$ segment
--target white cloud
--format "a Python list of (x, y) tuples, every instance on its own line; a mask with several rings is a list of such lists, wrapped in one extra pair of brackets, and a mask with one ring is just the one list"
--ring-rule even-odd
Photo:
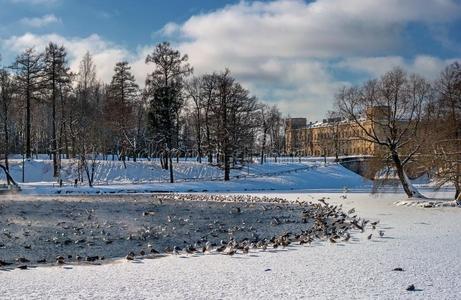
[(438, 59), (440, 58), (424, 55), (416, 56), (411, 65), (407, 66), (410, 71), (421, 75), (425, 77), (430, 79), (434, 79), (438, 77), (443, 68), (452, 63), (460, 60), (460, 58), (444, 59)]
[[(345, 70), (363, 73), (370, 77), (377, 77), (397, 64), (411, 70), (433, 78), (450, 61), (426, 55), (416, 55), (410, 59), (403, 59), (398, 53), (405, 41), (403, 33), (408, 24), (419, 23), (440, 28), (445, 24), (461, 16), (460, 6), (455, 0), (409, 0), (405, 1), (391, 0), (384, 1), (368, 0), (319, 0), (309, 3), (299, 0), (279, 0), (270, 2), (242, 2), (214, 11), (193, 16), (181, 24), (169, 23), (156, 33), (176, 41), (174, 46), (179, 48), (183, 54), (188, 53), (196, 74), (223, 70), (228, 66), (234, 75), (261, 100), (279, 104), (283, 112), (296, 116), (306, 115), (311, 119), (321, 119), (331, 107), (335, 93), (340, 85), (348, 83), (338, 79), (336, 72)], [(133, 72), (141, 86), (151, 67), (144, 62), (147, 54), (153, 50), (153, 45), (141, 46), (134, 52), (107, 41), (95, 34), (82, 38), (67, 38), (56, 34), (38, 35), (28, 33), (21, 36), (15, 36), (3, 41), (3, 47), (9, 51), (20, 51), (27, 47), (36, 46), (42, 50), (50, 40), (66, 46), (72, 68), (76, 72), (81, 57), (88, 50), (94, 55), (99, 77), (108, 83), (112, 75), (114, 64), (124, 58), (131, 63)]]
[(181, 25), (168, 22), (163, 31), (171, 34), (175, 31), (188, 40), (183, 46), (188, 49), (200, 51), (209, 55), (238, 55), (243, 57), (266, 56), (289, 57), (327, 57), (352, 54), (366, 54), (393, 48), (396, 46), (402, 27), (409, 22), (445, 22), (460, 15), (460, 7), (451, 1), (429, 0), (424, 1), (418, 0), (401, 1), (391, 0), (384, 2), (373, 0), (321, 0), (310, 3), (294, 0), (282, 0), (271, 2), (241, 2), (210, 13), (194, 16)]
[(404, 59), (399, 56), (385, 56), (381, 57), (357, 57), (347, 58), (341, 61), (337, 65), (338, 67), (354, 71), (362, 72), (374, 77), (378, 77), (393, 68), (399, 66), (404, 66), (405, 64)]
[(89, 51), (93, 56), (94, 61), (97, 67), (98, 78), (108, 83), (112, 76), (115, 63), (131, 57), (129, 51), (103, 39), (98, 34), (93, 34), (85, 38), (67, 38), (56, 34), (36, 35), (31, 33), (27, 33), (21, 36), (15, 36), (3, 41), (3, 48), (7, 49), (16, 53), (20, 53), (27, 48), (34, 47), (39, 51), (43, 51), (49, 42), (54, 42), (60, 45), (64, 45), (68, 53), (70, 67), (74, 72), (78, 71), (80, 61), (85, 53)]
[(177, 24), (173, 22), (170, 22), (166, 24), (159, 33), (160, 33), (166, 36), (172, 36), (177, 33), (180, 29), (180, 26)]
[[(280, 0), (269, 2), (242, 2), (211, 12), (193, 16), (181, 24), (169, 23), (161, 30), (167, 37), (180, 38), (177, 44), (181, 51), (188, 54), (197, 73), (209, 72), (229, 67), (235, 76), (249, 87), (263, 100), (277, 102), (285, 112), (295, 115), (306, 114), (319, 119), (330, 108), (336, 88), (343, 83), (336, 80), (331, 69), (338, 66), (331, 61), (341, 61), (348, 57), (357, 57), (363, 59), (368, 73), (374, 75), (389, 69), (389, 64), (400, 64), (405, 62), (398, 56), (370, 60), (365, 58), (382, 55), (384, 53), (397, 53), (403, 42), (402, 32), (408, 24), (416, 22), (424, 24), (443, 24), (460, 17), (461, 7), (456, 1), (446, 0), (409, 0), (405, 1), (391, 0), (386, 1), (366, 0), (319, 0), (309, 3), (299, 0)], [(413, 64), (426, 73), (440, 65), (422, 57)], [(343, 61), (344, 66), (353, 61)]]
[(459, 59), (454, 58), (450, 59), (441, 59), (436, 57), (425, 55), (418, 55), (409, 61), (400, 56), (365, 57), (347, 58), (337, 64), (338, 68), (344, 68), (353, 71), (363, 72), (372, 77), (378, 77), (395, 67), (403, 67), (406, 71), (419, 74), (429, 79), (436, 79), (444, 67)]
[(28, 26), (38, 28), (42, 27), (47, 26), (54, 23), (61, 23), (61, 19), (57, 18), (54, 14), (49, 14), (41, 17), (27, 18), (21, 18), (20, 23), (26, 26)]
[(12, 3), (23, 4), (40, 5), (49, 5), (54, 4), (60, 1), (61, 0), (8, 0)]

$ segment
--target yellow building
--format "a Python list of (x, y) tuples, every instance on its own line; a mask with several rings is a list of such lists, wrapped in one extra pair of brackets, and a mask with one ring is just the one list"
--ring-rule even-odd
[[(364, 140), (365, 134), (364, 130), (354, 122), (337, 118), (325, 119), (321, 122), (311, 123), (307, 123), (307, 118), (290, 118), (286, 120), (285, 138), (285, 149), (288, 154), (304, 156), (333, 156), (362, 155), (373, 155), (376, 150), (376, 144)], [(364, 118), (360, 124), (364, 129), (371, 130), (373, 124), (369, 118)], [(383, 107), (370, 109), (367, 113), (367, 117), (371, 115), (376, 116), (376, 113), (382, 113)], [(379, 130), (375, 127), (375, 131)]]

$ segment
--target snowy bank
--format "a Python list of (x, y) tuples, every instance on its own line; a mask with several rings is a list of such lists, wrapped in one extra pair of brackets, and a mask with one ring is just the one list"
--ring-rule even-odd
[[(178, 181), (173, 184), (164, 182), (145, 183), (139, 184), (111, 182), (110, 184), (98, 185), (92, 188), (84, 186), (73, 187), (72, 185), (68, 184), (60, 188), (55, 183), (47, 182), (38, 182), (21, 184), (23, 194), (37, 195), (54, 194), (66, 195), (87, 194), (120, 194), (166, 192), (235, 192), (258, 191), (289, 191), (294, 190), (341, 191), (346, 188), (349, 189), (356, 189), (369, 191), (371, 188), (371, 183), (362, 177), (337, 164), (323, 166), (313, 166), (305, 165), (301, 170), (299, 166), (277, 166), (271, 165), (266, 167), (260, 166), (260, 175), (255, 176), (234, 178), (227, 182), (220, 180), (210, 180)], [(291, 167), (291, 171), (286, 169)]]
[[(158, 161), (153, 161), (141, 160), (136, 162), (130, 161), (123, 162), (116, 160), (97, 160), (94, 175), (94, 185), (137, 183), (169, 182), (169, 171), (162, 169)], [(51, 160), (41, 159), (26, 160), (12, 159), (10, 162), (10, 173), (14, 179), (18, 182), (32, 183), (37, 182), (58, 182), (53, 176), (53, 166)], [(231, 169), (231, 178), (235, 178), (269, 176), (304, 170), (321, 165), (318, 161), (308, 161), (304, 162), (290, 162), (268, 163), (263, 165), (254, 163), (240, 168)], [(191, 160), (185, 161), (180, 159), (179, 163), (173, 162), (174, 176), (175, 180), (179, 182), (188, 181), (206, 180), (208, 181), (219, 180), (223, 178), (223, 170), (216, 166), (205, 163), (201, 163)], [(75, 179), (79, 177), (78, 170), (78, 161), (71, 159), (63, 159), (61, 162), (61, 178), (66, 185), (73, 184)], [(23, 179), (23, 168), (24, 170), (24, 182)]]

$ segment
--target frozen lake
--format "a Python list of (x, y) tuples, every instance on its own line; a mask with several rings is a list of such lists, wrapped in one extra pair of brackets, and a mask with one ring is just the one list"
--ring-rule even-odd
[[(354, 208), (359, 216), (372, 220), (380, 220), (375, 231), (354, 232), (351, 240), (346, 243), (316, 242), (308, 246), (290, 246), (268, 251), (250, 251), (249, 255), (239, 254), (232, 256), (194, 254), (169, 255), (161, 258), (129, 262), (124, 259), (99, 266), (81, 266), (69, 265), (0, 272), (0, 298), (114, 298), (118, 299), (137, 298), (160, 298), (164, 299), (191, 298), (197, 299), (214, 298), (252, 299), (257, 298), (314, 298), (319, 299), (348, 298), (359, 298), (394, 299), (398, 298), (439, 299), (461, 299), (461, 283), (458, 277), (461, 272), (461, 256), (459, 236), (461, 229), (461, 210), (457, 208), (428, 208), (397, 206), (393, 203), (406, 198), (401, 194), (385, 194), (381, 196), (373, 196), (365, 193), (357, 194), (320, 194), (300, 193), (278, 194), (269, 194), (291, 200), (314, 201), (323, 198), (332, 203), (343, 204), (345, 210)], [(406, 287), (413, 283), (418, 291), (407, 292)], [(392, 271), (396, 267), (404, 268), (403, 272)], [(378, 230), (384, 231), (384, 237), (378, 237)]]
[[(331, 237), (337, 240), (347, 237), (365, 221), (358, 218), (354, 212), (349, 215), (338, 207), (332, 207), (316, 200), (313, 205), (306, 201), (291, 202), (279, 197), (262, 197), (243, 195), (177, 194), (153, 194), (151, 195), (110, 195), (53, 197), (53, 196), (26, 197), (16, 196), (0, 201), (0, 224), (3, 228), (0, 238), (0, 267), (10, 268), (15, 265), (25, 265), (29, 266), (55, 264), (57, 256), (62, 256), (61, 260), (71, 264), (86, 262), (104, 263), (109, 259), (125, 257), (131, 251), (133, 256), (144, 257), (148, 254), (167, 254), (173, 252), (192, 254), (194, 252), (208, 252), (232, 241), (252, 249), (267, 247), (274, 248), (280, 246), (273, 239), (284, 234), (291, 242), (313, 242), (319, 240), (327, 240)], [(244, 252), (242, 247), (237, 252)], [(357, 222), (356, 226), (350, 222)], [(298, 237), (304, 233), (303, 238)]]

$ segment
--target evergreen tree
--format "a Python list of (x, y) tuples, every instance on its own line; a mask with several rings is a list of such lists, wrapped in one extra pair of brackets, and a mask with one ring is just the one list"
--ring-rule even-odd
[(39, 99), (39, 94), (43, 73), (42, 75), (43, 66), (41, 54), (37, 54), (33, 48), (29, 48), (17, 57), (12, 67), (16, 72), (16, 80), (18, 87), (17, 91), (24, 101), (25, 115), (25, 154), (27, 158), (31, 158), (31, 112), (33, 103)]
[(108, 89), (107, 102), (105, 106), (105, 116), (111, 128), (117, 137), (117, 143), (120, 148), (120, 154), (123, 161), (125, 161), (125, 157), (127, 153), (127, 147), (131, 146), (133, 153), (137, 152), (135, 139), (137, 134), (136, 127), (136, 114), (138, 113), (139, 97), (139, 88), (135, 81), (135, 79), (131, 72), (131, 68), (127, 62), (123, 61), (116, 64), (111, 83)]
[[(147, 76), (146, 83), (146, 88), (145, 93), (149, 102), (149, 128), (152, 136), (155, 136), (160, 148), (169, 155), (164, 156), (163, 167), (168, 170), (168, 163), (171, 167), (171, 149), (178, 146), (179, 126), (179, 118), (180, 110), (184, 104), (182, 92), (183, 93), (184, 79), (192, 73), (193, 69), (188, 63), (188, 55), (181, 55), (179, 51), (172, 48), (169, 43), (165, 42), (157, 45), (152, 54), (149, 54), (146, 59), (146, 63), (153, 63), (154, 67), (152, 73)], [(173, 175), (172, 168), (170, 168), (170, 181), (173, 181)]]
[(45, 91), (46, 91), (51, 103), (52, 113), (51, 128), (52, 126), (51, 146), (51, 150), (53, 157), (53, 177), (59, 177), (59, 166), (58, 157), (59, 151), (58, 147), (57, 126), (57, 101), (59, 93), (59, 87), (61, 84), (69, 81), (69, 68), (67, 67), (66, 52), (65, 48), (54, 43), (49, 43), (45, 51), (44, 60), (44, 75)]

